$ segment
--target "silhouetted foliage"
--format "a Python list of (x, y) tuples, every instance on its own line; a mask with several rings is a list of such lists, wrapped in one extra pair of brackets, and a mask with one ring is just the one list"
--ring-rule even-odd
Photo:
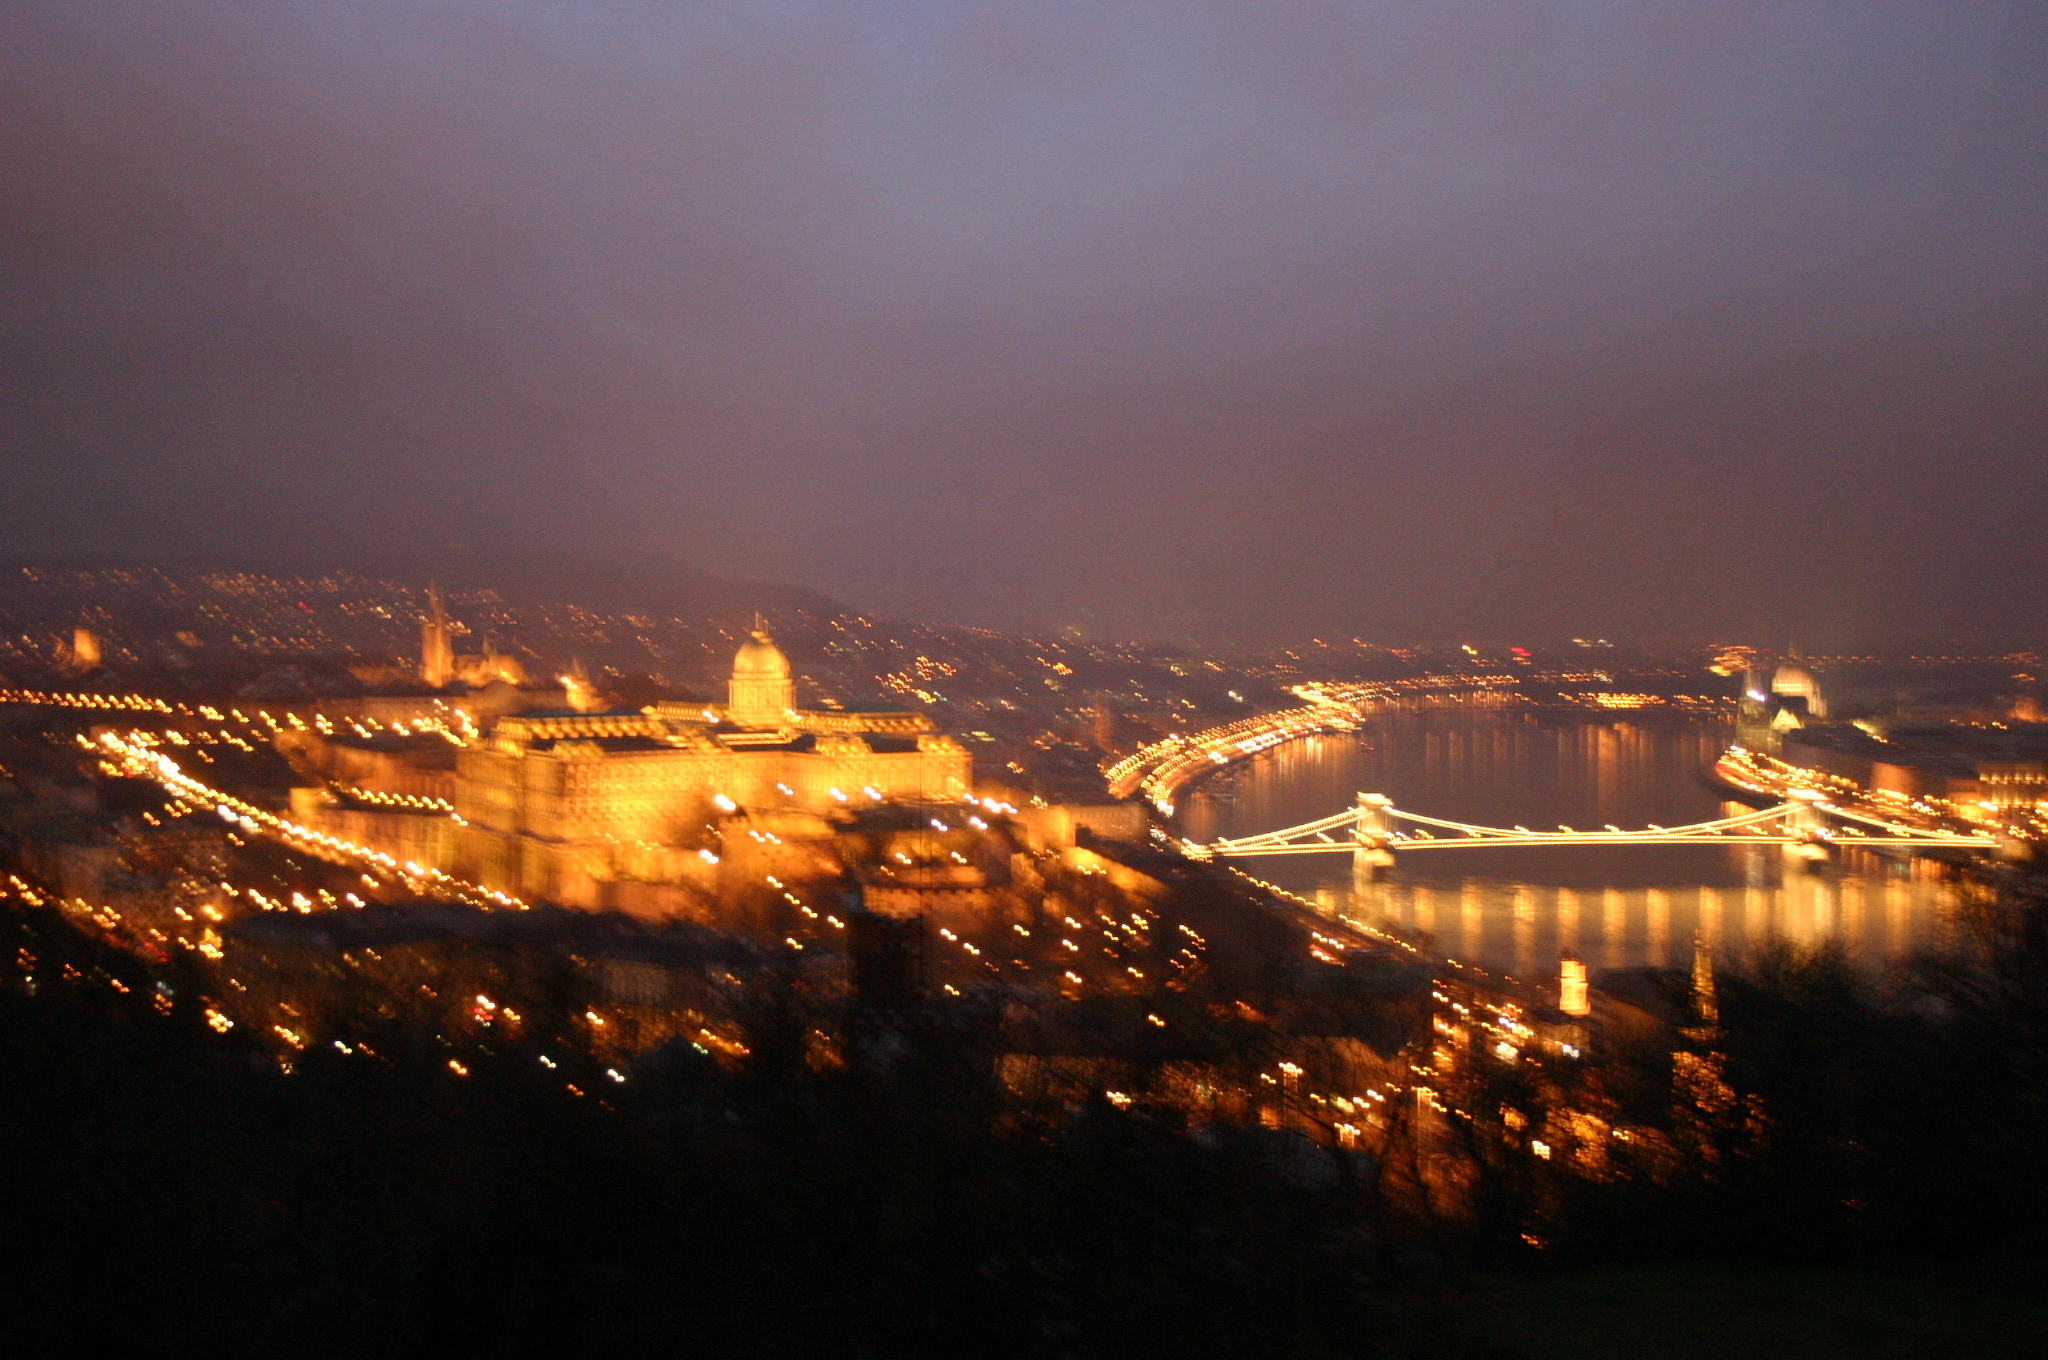
[(805, 997), (790, 981), (760, 991), (771, 1041), (730, 1071), (675, 1043), (653, 1055), (607, 1105), (569, 1095), (520, 1048), (454, 1076), (433, 1043), (390, 1044), (375, 1057), (309, 1048), (286, 1073), (261, 1046), (207, 1031), (189, 1006), (161, 1016), (133, 959), (68, 931), (51, 912), (13, 915), (12, 942), (37, 954), (35, 993), (0, 992), (0, 1154), (11, 1169), (10, 1220), (27, 1257), (2, 1286), (14, 1335), (217, 1355), (656, 1351), (869, 1354), (940, 1348), (1023, 1355), (1116, 1354), (1228, 1344), (1287, 1351), (1333, 1341), (1372, 1321), (1356, 1199), (1311, 1174), (1320, 1154), (1297, 1138), (1252, 1130), (1207, 1139), (1104, 1108), (1074, 1112), (1060, 1128), (1020, 1130), (997, 1119), (985, 1058), (992, 1025), (967, 1007), (911, 1014), (891, 1030), (897, 1056), (816, 1077), (797, 1058)]
[[(516, 948), (419, 953), (423, 989), (494, 986), (534, 1016), (530, 1034), (470, 1036), (465, 1076), (450, 1070), (446, 1010), (390, 1015), (391, 995), (340, 969), (330, 992), (375, 1052), (308, 1048), (283, 1069), (272, 1046), (207, 1029), (173, 964), (151, 970), (45, 911), (7, 910), (5, 947), (33, 958), (34, 986), (0, 990), (0, 1140), (17, 1261), (0, 1286), (14, 1336), (175, 1354), (730, 1353), (957, 1351), (1001, 1355), (1409, 1353), (1443, 1331), (1397, 1303), (1402, 1285), (1544, 1248), (1562, 1258), (1716, 1257), (1827, 1260), (2039, 1253), (2048, 1009), (2048, 900), (2035, 879), (2013, 878), (1960, 915), (1952, 948), (1878, 981), (1837, 953), (1768, 949), (1721, 973), (1717, 1046), (1731, 1100), (1689, 1111), (1666, 1052), (1621, 1050), (1550, 1075), (1507, 1067), (1446, 1094), (1462, 1111), (1432, 1135), (1410, 1100), (1389, 1105), (1377, 1157), (1339, 1150), (1292, 1128), (1188, 1122), (1138, 1104), (1019, 1102), (994, 1075), (1024, 1025), (1045, 1052), (1060, 1052), (1060, 1031), (994, 992), (949, 1002), (863, 1008), (792, 966), (762, 966), (745, 984), (746, 1054), (718, 1059), (683, 1036), (641, 1053), (625, 1084), (572, 1086), (535, 1059), (577, 1024), (585, 975)], [(1593, 1177), (1527, 1155), (1505, 1112), (1664, 1110), (1663, 1140)], [(1222, 1070), (1265, 1063), (1270, 1030), (1191, 1006), (1157, 1062), (1200, 1050)], [(1098, 1019), (1142, 1037), (1160, 1031), (1109, 1006)], [(821, 1059), (818, 1034), (830, 1022), (840, 1046)]]
[[(2048, 1080), (2048, 894), (2039, 875), (2014, 874), (1969, 893), (1944, 945), (1883, 976), (1872, 975), (1831, 944), (1809, 950), (1773, 942), (1719, 972), (1719, 1050), (1726, 1054), (1725, 1077), (1742, 1106), (1706, 1123), (1707, 1145), (1675, 1148), (1670, 1164), (1651, 1173), (1600, 1180), (1549, 1179), (1551, 1246), (1587, 1255), (1632, 1260), (1642, 1255), (1828, 1261), (2043, 1253), (2048, 1244), (2038, 1206), (2048, 1199)], [(1588, 1077), (1619, 1096), (1682, 1101), (1648, 1077), (1658, 1055), (1609, 1053)], [(1533, 1205), (1513, 1198), (1507, 1212), (1527, 1216)]]

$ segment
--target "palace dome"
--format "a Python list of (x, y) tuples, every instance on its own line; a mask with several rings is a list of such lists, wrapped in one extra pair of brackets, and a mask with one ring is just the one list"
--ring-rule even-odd
[(788, 680), (791, 675), (790, 662), (763, 628), (756, 628), (748, 640), (742, 644), (735, 658), (733, 673), (735, 679), (759, 679)]
[(1819, 693), (1819, 686), (1811, 672), (1803, 666), (1789, 661), (1779, 667), (1773, 676), (1770, 688), (1773, 695), (1811, 698)]

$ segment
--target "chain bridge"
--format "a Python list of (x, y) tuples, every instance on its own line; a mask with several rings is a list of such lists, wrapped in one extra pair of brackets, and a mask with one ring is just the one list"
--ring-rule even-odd
[(1611, 825), (1593, 831), (1561, 826), (1553, 831), (1473, 825), (1404, 811), (1382, 794), (1359, 793), (1354, 807), (1287, 829), (1207, 843), (1183, 841), (1180, 848), (1194, 859), (1218, 859), (1281, 855), (1351, 853), (1359, 869), (1376, 871), (1391, 866), (1397, 853), (1496, 846), (1727, 844), (1776, 844), (1798, 859), (1818, 860), (1843, 847), (2001, 851), (2001, 842), (1988, 831), (1964, 832), (1916, 827), (1832, 802), (1819, 791), (1793, 790), (1784, 803), (1720, 819), (1681, 826), (1624, 830)]

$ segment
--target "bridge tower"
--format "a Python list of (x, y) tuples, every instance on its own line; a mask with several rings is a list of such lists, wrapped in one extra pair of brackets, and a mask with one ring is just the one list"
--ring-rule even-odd
[(1395, 831), (1391, 799), (1381, 794), (1359, 792), (1357, 796), (1357, 816), (1354, 832), (1354, 879), (1360, 881), (1377, 881), (1396, 861), (1390, 847)]
[(1826, 796), (1820, 792), (1809, 789), (1792, 789), (1787, 796), (1790, 808), (1784, 821), (1792, 840), (1783, 847), (1787, 857), (1810, 869), (1818, 867), (1829, 859), (1832, 847), (1821, 834), (1826, 824), (1820, 805)]

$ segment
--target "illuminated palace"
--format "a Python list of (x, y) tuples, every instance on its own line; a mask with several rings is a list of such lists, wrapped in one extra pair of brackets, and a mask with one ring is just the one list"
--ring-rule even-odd
[(936, 732), (921, 712), (799, 708), (788, 660), (759, 622), (737, 653), (725, 704), (660, 703), (642, 710), (528, 712), (504, 715), (483, 736), (455, 754), (453, 872), (497, 889), (579, 906), (614, 905), (612, 883), (715, 887), (713, 843), (752, 833), (755, 839), (830, 837), (839, 813), (883, 800), (959, 799), (972, 786), (971, 758), (955, 739)]

